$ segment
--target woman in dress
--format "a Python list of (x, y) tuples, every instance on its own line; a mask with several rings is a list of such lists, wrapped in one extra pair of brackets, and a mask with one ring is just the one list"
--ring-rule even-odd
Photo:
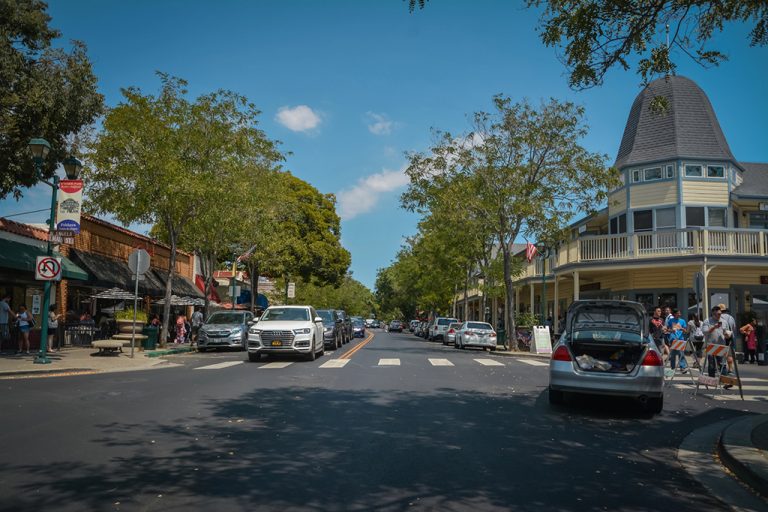
[(185, 342), (186, 332), (185, 323), (185, 319), (186, 320), (184, 315), (178, 315), (176, 322), (176, 336), (175, 343), (177, 344)]
[(754, 317), (750, 322), (741, 327), (740, 331), (744, 338), (746, 350), (745, 361), (753, 364), (757, 362), (756, 354), (757, 348), (757, 332), (756, 334), (757, 321)]

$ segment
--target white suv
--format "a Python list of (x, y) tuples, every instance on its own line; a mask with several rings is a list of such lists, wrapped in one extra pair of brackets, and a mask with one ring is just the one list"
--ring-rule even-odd
[(428, 330), (428, 340), (433, 341), (442, 341), (447, 333), (450, 324), (459, 322), (459, 320), (455, 318), (445, 317), (437, 317), (431, 323)]
[(268, 308), (257, 322), (249, 328), (247, 348), (249, 360), (253, 362), (258, 361), (262, 354), (301, 354), (311, 361), (324, 354), (323, 325), (322, 320), (312, 306), (273, 306)]

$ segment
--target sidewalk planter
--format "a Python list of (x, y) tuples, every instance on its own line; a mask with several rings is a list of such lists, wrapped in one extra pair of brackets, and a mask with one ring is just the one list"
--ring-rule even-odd
[[(118, 330), (120, 334), (131, 334), (133, 331), (133, 327), (134, 323), (133, 320), (126, 320), (118, 319), (117, 322)], [(144, 322), (137, 319), (135, 323), (136, 327), (136, 333), (141, 334), (144, 327)]]

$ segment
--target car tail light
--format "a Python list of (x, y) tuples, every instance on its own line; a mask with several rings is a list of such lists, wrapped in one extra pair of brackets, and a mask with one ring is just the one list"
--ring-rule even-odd
[(652, 350), (648, 350), (642, 362), (642, 366), (663, 366), (663, 362), (661, 358), (658, 353)]
[(451, 329), (448, 330), (449, 335), (450, 334), (454, 334), (455, 332), (455, 330), (451, 328)]
[(560, 345), (555, 351), (552, 356), (552, 360), (559, 361), (572, 361), (569, 351), (565, 345)]

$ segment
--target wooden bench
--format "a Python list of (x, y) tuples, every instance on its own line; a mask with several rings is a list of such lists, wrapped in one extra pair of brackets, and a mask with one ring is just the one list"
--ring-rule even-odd
[(111, 354), (119, 352), (122, 352), (123, 340), (107, 339), (109, 340), (101, 340), (93, 341), (91, 345), (94, 348), (98, 348), (99, 350), (98, 354)]

